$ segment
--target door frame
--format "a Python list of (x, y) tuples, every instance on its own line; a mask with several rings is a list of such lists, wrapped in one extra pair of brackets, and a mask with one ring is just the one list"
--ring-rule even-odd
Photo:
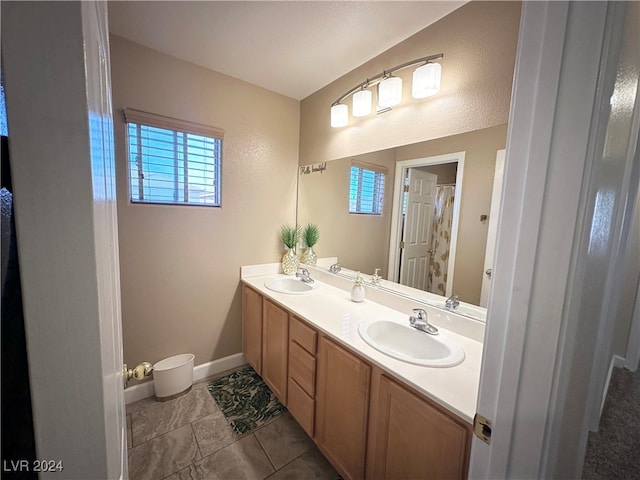
[[(612, 82), (610, 70), (602, 70), (611, 52), (610, 39), (620, 22), (609, 24), (611, 12), (626, 6), (621, 2), (523, 2), (508, 132), (504, 192), (496, 251), (495, 272), (490, 297), (483, 353), (477, 413), (493, 421), (490, 445), (473, 438), (469, 478), (540, 478), (577, 477), (581, 473), (589, 413), (585, 392), (590, 386), (590, 375), (579, 374), (582, 367), (592, 368), (587, 359), (596, 357), (594, 321), (607, 321), (595, 314), (586, 319), (579, 316), (580, 295), (585, 294), (584, 257), (580, 257), (585, 245), (583, 232), (590, 228), (589, 194), (597, 180), (594, 176), (602, 118), (609, 111), (608, 84)], [(599, 300), (606, 292), (594, 291)]]
[(489, 216), (489, 222), (482, 275), (482, 282), (480, 300), (480, 306), (486, 308), (491, 285), (491, 275), (487, 280), (487, 269), (493, 269), (495, 257), (495, 246), (501, 206), (504, 181), (504, 166), (506, 154), (506, 149), (499, 149), (496, 154), (496, 158), (494, 174), (494, 179), (492, 188), (491, 205)]
[(438, 165), (448, 163), (457, 163), (456, 184), (456, 191), (454, 197), (454, 208), (447, 279), (446, 296), (452, 295), (452, 288), (459, 223), (465, 155), (465, 151), (459, 151), (445, 154), (400, 161), (396, 162), (394, 183), (392, 213), (389, 248), (388, 273), (388, 280), (399, 283), (399, 265), (400, 261), (399, 248), (402, 233), (400, 229), (402, 214), (402, 198), (404, 179), (407, 169), (417, 167)]
[[(564, 195), (557, 191), (555, 198), (545, 199), (552, 143), (554, 139), (554, 114), (558, 112), (560, 75), (563, 71), (566, 42), (569, 28), (569, 2), (523, 2), (507, 139), (504, 194), (496, 247), (495, 272), (489, 298), (477, 408), (477, 413), (492, 421), (491, 443), (487, 444), (473, 436), (469, 478), (546, 478), (542, 464), (548, 462), (547, 427), (554, 414), (553, 394), (556, 389), (556, 359), (561, 350), (562, 327), (557, 320), (567, 295), (571, 253), (577, 221), (576, 213), (583, 171), (579, 167), (573, 178), (565, 179)], [(558, 205), (564, 199), (564, 225), (555, 225), (556, 235), (563, 244), (554, 247), (556, 262), (545, 269), (546, 283), (535, 293), (536, 281), (542, 274), (537, 256), (544, 246), (541, 236), (544, 202)], [(584, 133), (584, 120), (591, 121), (591, 104), (584, 100), (585, 109), (578, 112), (582, 129), (573, 141), (573, 151), (565, 166), (573, 168), (585, 160), (588, 140)], [(573, 62), (565, 67), (582, 74), (575, 79), (574, 93), (585, 91), (592, 97), (592, 87), (597, 80), (597, 65), (583, 60), (579, 67)], [(585, 43), (585, 59), (599, 61), (592, 55), (593, 45)], [(603, 34), (602, 30), (592, 32), (592, 40)], [(546, 305), (541, 304), (540, 296), (547, 296)], [(576, 180), (569, 189), (567, 179)], [(515, 428), (527, 421), (527, 427)]]

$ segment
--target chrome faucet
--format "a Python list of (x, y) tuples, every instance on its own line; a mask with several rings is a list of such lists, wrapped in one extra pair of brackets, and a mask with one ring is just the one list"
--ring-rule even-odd
[(310, 276), (308, 270), (305, 268), (300, 268), (296, 273), (296, 277), (300, 278), (301, 281), (309, 284), (314, 283), (314, 281)]
[(413, 311), (417, 316), (409, 316), (409, 322), (412, 327), (429, 334), (434, 335), (438, 335), (438, 329), (429, 323), (428, 320), (427, 313), (424, 309), (414, 308)]
[(329, 269), (330, 272), (332, 273), (336, 273), (340, 272), (342, 267), (341, 266), (339, 263), (334, 263), (336, 264), (331, 265)]
[(456, 310), (458, 307), (460, 303), (458, 299), (458, 295), (453, 295), (446, 299), (445, 303), (445, 307), (448, 309), (452, 310)]

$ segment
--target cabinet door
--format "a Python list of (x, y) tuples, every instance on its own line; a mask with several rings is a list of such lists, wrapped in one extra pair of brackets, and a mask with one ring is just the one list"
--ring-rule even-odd
[(382, 375), (377, 399), (378, 405), (371, 407), (375, 414), (371, 421), (377, 424), (371, 428), (376, 432), (369, 450), (369, 454), (373, 460), (373, 471), (368, 473), (368, 477), (377, 480), (390, 479), (466, 479), (470, 444), (471, 426), (435, 407), (415, 393)]
[(371, 368), (367, 363), (322, 335), (318, 344), (316, 400), (316, 440), (321, 450), (345, 479), (362, 479), (364, 474), (370, 380)]
[(279, 307), (270, 301), (265, 299), (263, 303), (263, 325), (262, 348), (262, 378), (285, 406), (287, 401), (288, 343), (288, 312)]
[(257, 373), (261, 375), (262, 347), (262, 316), (263, 312), (262, 301), (262, 297), (259, 293), (243, 284), (242, 295), (242, 309), (243, 321), (242, 325), (243, 335), (243, 353), (246, 360)]

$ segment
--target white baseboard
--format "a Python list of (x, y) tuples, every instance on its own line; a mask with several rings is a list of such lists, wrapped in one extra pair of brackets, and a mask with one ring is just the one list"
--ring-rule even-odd
[[(193, 370), (193, 381), (196, 382), (211, 376), (243, 365), (247, 363), (242, 353), (238, 353), (203, 364), (195, 366)], [(154, 387), (153, 380), (131, 386), (125, 390), (125, 404), (129, 404), (146, 398), (154, 396), (155, 392)]]
[(625, 359), (622, 357), (617, 355), (613, 355), (610, 364), (608, 371), (607, 376), (604, 387), (600, 409), (599, 417), (601, 417), (607, 395), (614, 367), (619, 368), (624, 367), (625, 363)]
[(196, 382), (216, 374), (241, 366), (247, 363), (242, 353), (238, 353), (203, 364), (194, 367), (194, 375), (193, 380)]

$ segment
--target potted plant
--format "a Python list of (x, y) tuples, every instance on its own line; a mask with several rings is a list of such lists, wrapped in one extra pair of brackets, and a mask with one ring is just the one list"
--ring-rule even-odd
[(295, 247), (301, 235), (300, 227), (296, 225), (295, 227), (288, 225), (282, 225), (281, 228), (280, 238), (287, 250), (282, 259), (282, 263), (283, 273), (294, 276), (298, 269), (299, 262), (295, 252)]
[(318, 242), (319, 238), (319, 230), (317, 225), (312, 224), (308, 224), (304, 229), (302, 233), (302, 238), (306, 244), (307, 248), (303, 253), (301, 257), (301, 263), (314, 266), (317, 264), (317, 256), (312, 247)]

